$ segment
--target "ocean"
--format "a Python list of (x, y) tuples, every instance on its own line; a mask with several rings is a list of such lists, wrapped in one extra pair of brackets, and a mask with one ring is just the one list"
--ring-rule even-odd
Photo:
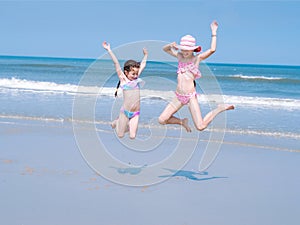
[[(52, 121), (60, 123), (72, 121), (73, 106), (74, 100), (78, 94), (82, 97), (97, 96), (97, 102), (95, 106), (95, 121), (101, 124), (109, 124), (111, 120), (117, 116), (119, 108), (122, 102), (122, 95), (119, 91), (119, 98), (114, 98), (114, 92), (118, 79), (111, 60), (101, 59), (52, 58), (42, 57), (0, 56), (0, 123), (6, 123), (11, 122), (16, 123), (20, 120), (32, 123), (39, 121), (47, 122)], [(221, 96), (224, 102), (234, 104), (236, 109), (227, 113), (227, 122), (226, 126), (227, 132), (243, 134), (252, 134), (290, 138), (297, 142), (300, 138), (300, 66), (262, 65), (234, 64), (209, 63), (200, 65), (202, 76), (197, 82), (197, 92), (199, 92), (199, 101), (203, 115), (207, 113), (211, 105), (217, 102), (217, 99)], [(176, 62), (161, 62), (149, 61), (141, 77), (147, 82), (141, 91), (141, 111), (140, 124), (142, 125), (155, 120), (163, 110), (169, 100), (173, 99), (176, 82)]]

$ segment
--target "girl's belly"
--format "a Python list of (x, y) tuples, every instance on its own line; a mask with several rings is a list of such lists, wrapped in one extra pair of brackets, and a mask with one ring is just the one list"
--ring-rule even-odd
[(179, 74), (177, 80), (178, 81), (176, 93), (177, 92), (181, 94), (186, 94), (191, 93), (195, 91), (194, 80), (195, 79), (188, 78), (188, 79), (183, 75), (185, 74)]
[(138, 90), (126, 90), (128, 91), (123, 91), (123, 105), (124, 109), (132, 112), (139, 111), (140, 109), (140, 91)]

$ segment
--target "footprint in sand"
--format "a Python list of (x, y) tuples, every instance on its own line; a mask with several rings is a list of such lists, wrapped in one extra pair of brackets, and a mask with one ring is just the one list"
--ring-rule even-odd
[(35, 169), (28, 166), (26, 166), (25, 169), (21, 174), (22, 175), (32, 175), (35, 171)]
[(15, 161), (8, 159), (4, 159), (0, 161), (3, 163), (6, 164), (11, 164)]

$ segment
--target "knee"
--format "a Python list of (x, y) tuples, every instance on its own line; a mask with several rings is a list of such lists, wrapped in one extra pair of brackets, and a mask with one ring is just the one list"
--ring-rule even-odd
[(165, 125), (166, 124), (166, 120), (164, 120), (161, 116), (160, 118), (159, 116), (158, 121), (161, 125)]
[(129, 132), (129, 138), (131, 139), (135, 139), (136, 137), (136, 132)]
[(135, 133), (134, 135), (130, 135), (130, 139), (135, 139), (136, 137)]
[(117, 136), (120, 138), (122, 138), (126, 135), (123, 133), (117, 133)]
[(207, 128), (207, 125), (206, 125), (202, 123), (200, 124), (196, 124), (196, 126), (195, 126), (198, 131), (202, 131)]

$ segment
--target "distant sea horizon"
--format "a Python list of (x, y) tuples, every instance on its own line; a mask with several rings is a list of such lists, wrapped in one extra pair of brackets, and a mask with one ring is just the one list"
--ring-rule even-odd
[[(3, 54), (5, 55), (0, 55), (0, 57), (7, 57), (28, 58), (32, 58), (59, 59), (72, 59), (85, 60), (89, 60), (93, 61), (99, 59), (99, 57), (101, 56), (100, 54), (98, 58), (88, 57), (82, 57), (62, 56), (50, 56), (40, 55), (42, 56), (34, 55), (9, 55)], [(289, 67), (300, 67), (300, 63), (299, 65), (293, 64), (286, 64), (266, 63), (252, 63), (232, 62), (204, 62), (207, 64), (211, 64), (230, 65), (237, 65), (244, 66), (242, 65), (259, 66), (270, 66)], [(161, 61), (164, 62), (175, 62), (176, 60), (172, 61)], [(127, 59), (119, 59), (123, 61)], [(104, 60), (111, 60), (109, 59), (101, 59)]]

